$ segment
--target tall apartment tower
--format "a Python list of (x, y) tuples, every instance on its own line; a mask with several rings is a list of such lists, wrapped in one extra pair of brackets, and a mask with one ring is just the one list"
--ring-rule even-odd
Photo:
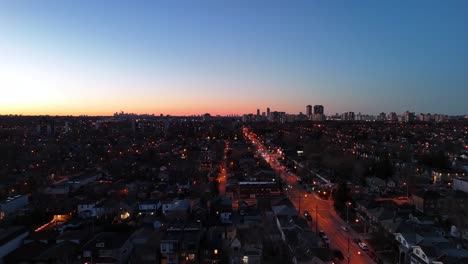
[(312, 107), (311, 105), (307, 105), (306, 108), (306, 115), (308, 119), (311, 119), (312, 117)]
[(270, 118), (270, 113), (271, 115), (270, 110), (270, 109), (268, 106), (267, 111), (267, 115), (266, 113), (267, 117), (268, 121)]
[(322, 114), (323, 116), (324, 112), (324, 108), (323, 105), (315, 105), (314, 108), (314, 114)]
[(313, 115), (312, 116), (312, 120), (317, 121), (324, 121), (325, 119), (324, 113), (324, 109), (323, 105), (314, 105)]

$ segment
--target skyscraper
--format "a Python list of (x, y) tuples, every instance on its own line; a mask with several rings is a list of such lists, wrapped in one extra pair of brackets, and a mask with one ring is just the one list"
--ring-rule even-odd
[(267, 118), (269, 121), (270, 117), (270, 109), (268, 106), (267, 111)]
[(308, 119), (311, 119), (312, 117), (312, 107), (311, 105), (307, 105), (306, 108), (306, 115)]

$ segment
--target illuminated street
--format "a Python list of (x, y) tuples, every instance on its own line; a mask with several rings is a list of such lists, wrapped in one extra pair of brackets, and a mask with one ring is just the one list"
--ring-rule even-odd
[[(311, 229), (315, 231), (323, 230), (329, 238), (330, 242), (330, 247), (339, 249), (346, 258), (341, 262), (347, 263), (348, 247), (349, 244), (350, 263), (356, 264), (365, 263), (374, 263), (368, 255), (363, 251), (359, 247), (352, 239), (360, 236), (350, 228), (347, 232), (341, 229), (341, 226), (347, 226), (345, 222), (337, 215), (333, 208), (333, 204), (332, 200), (324, 200), (319, 198), (314, 194), (308, 194), (297, 182), (298, 177), (285, 171), (284, 167), (280, 165), (277, 159), (280, 156), (264, 151), (267, 149), (255, 135), (244, 128), (244, 134), (256, 147), (260, 151), (263, 158), (279, 173), (281, 177), (289, 186), (286, 191), (287, 195), (302, 216), (305, 209), (311, 213), (313, 221), (310, 222)], [(317, 217), (318, 219), (318, 227), (317, 224)]]

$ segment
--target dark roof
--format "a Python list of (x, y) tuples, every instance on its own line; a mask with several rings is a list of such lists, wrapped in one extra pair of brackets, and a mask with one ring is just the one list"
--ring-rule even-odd
[(104, 243), (104, 244), (103, 248), (108, 249), (114, 249), (121, 248), (124, 243), (126, 242), (129, 237), (129, 234), (120, 233), (112, 232), (103, 232), (98, 234), (83, 247), (86, 249), (94, 249), (98, 243)]
[(23, 227), (21, 226), (14, 226), (6, 229), (0, 228), (0, 246), (1, 246), (20, 235), (21, 234), (22, 234), (28, 231)]
[(413, 195), (426, 199), (437, 199), (441, 197), (440, 193), (435, 191), (429, 190), (422, 190), (415, 192)]

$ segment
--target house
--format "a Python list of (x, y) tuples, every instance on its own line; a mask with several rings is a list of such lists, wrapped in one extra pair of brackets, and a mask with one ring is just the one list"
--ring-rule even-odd
[(443, 264), (443, 262), (437, 260), (439, 260), (444, 255), (439, 255), (440, 253), (435, 246), (431, 245), (429, 246), (414, 246), (410, 254), (410, 263), (413, 264)]
[(168, 264), (187, 263), (199, 263), (200, 256), (199, 247), (203, 233), (199, 225), (195, 223), (189, 223), (185, 224), (181, 223), (175, 223), (166, 229), (165, 233), (162, 236), (160, 243), (160, 252), (162, 257), (162, 261)]
[[(441, 248), (444, 246), (447, 248), (444, 251), (447, 249), (452, 249), (457, 247), (450, 242), (440, 234), (435, 233), (431, 232), (427, 233), (417, 233), (413, 231), (405, 232), (395, 233), (395, 238), (398, 243), (399, 251), (399, 263), (431, 263), (435, 264), (438, 262), (429, 262), (431, 257), (433, 260), (437, 260), (439, 256), (443, 256), (443, 253), (435, 253), (431, 251), (435, 247)], [(415, 251), (414, 249), (419, 247), (419, 251)], [(426, 252), (422, 254), (421, 250)]]
[(223, 224), (231, 224), (232, 222), (232, 216), (233, 212), (232, 205), (232, 201), (230, 198), (222, 197), (217, 197), (211, 204), (211, 209), (212, 215), (215, 215), (219, 221)]
[(101, 201), (89, 200), (86, 200), (79, 202), (77, 206), (77, 213), (80, 217), (85, 218), (95, 217), (101, 214), (101, 212), (98, 212), (97, 206), (102, 200)]
[(188, 199), (181, 200), (175, 199), (176, 200), (163, 201), (162, 204), (162, 212), (164, 216), (168, 219), (187, 219), (189, 215), (190, 211), (190, 200)]
[(412, 251), (412, 247), (417, 245), (421, 242), (422, 242), (424, 238), (418, 234), (413, 232), (414, 233), (395, 233), (395, 238), (398, 243), (399, 251), (399, 262), (397, 263), (402, 264), (409, 263), (409, 255)]
[(368, 188), (369, 186), (369, 191), (375, 193), (383, 193), (387, 186), (387, 183), (382, 179), (378, 177), (369, 177), (366, 179), (367, 183)]
[(148, 264), (159, 263), (160, 259), (160, 255), (159, 251), (160, 245), (161, 233), (156, 231), (151, 228), (140, 228), (133, 233), (130, 238), (134, 249), (129, 262), (132, 263), (137, 263)]
[(98, 234), (92, 239), (84, 245), (81, 251), (82, 253), (82, 257), (84, 261), (89, 261), (93, 263), (113, 263), (120, 264), (127, 263), (129, 257), (133, 250), (133, 246), (129, 238), (130, 234), (121, 233), (113, 232), (104, 232)]
[(263, 243), (263, 237), (259, 228), (253, 227), (245, 227), (239, 228), (231, 227), (227, 233), (228, 246), (229, 264), (241, 264), (245, 263), (254, 264), (258, 264), (262, 263)]
[(191, 211), (192, 215), (192, 219), (197, 220), (195, 221), (205, 222), (208, 218), (209, 212), (207, 202), (203, 199), (196, 199), (193, 203)]
[(148, 214), (153, 215), (161, 208), (161, 205), (159, 201), (157, 200), (145, 200), (139, 203), (138, 204), (138, 208), (139, 214), (143, 214), (148, 215)]
[(202, 241), (202, 249), (203, 249), (200, 253), (201, 258), (199, 263), (206, 264), (210, 264), (221, 263), (224, 252), (224, 246), (225, 242), (224, 238), (225, 230), (228, 228), (222, 227), (210, 227), (206, 232), (204, 239)]
[(438, 192), (429, 190), (425, 191), (423, 190), (412, 194), (412, 197), (415, 208), (420, 212), (425, 213), (423, 214), (433, 215), (437, 213), (441, 207), (440, 205), (439, 207), (439, 201), (441, 201), (441, 196)]
[(410, 254), (409, 259), (411, 264), (449, 264), (468, 263), (468, 250), (463, 249), (459, 246), (457, 247), (450, 243), (438, 243), (440, 244), (426, 245), (414, 246)]
[(387, 190), (391, 190), (396, 188), (397, 184), (395, 180), (391, 179), (390, 179), (388, 180), (387, 180), (386, 184)]

